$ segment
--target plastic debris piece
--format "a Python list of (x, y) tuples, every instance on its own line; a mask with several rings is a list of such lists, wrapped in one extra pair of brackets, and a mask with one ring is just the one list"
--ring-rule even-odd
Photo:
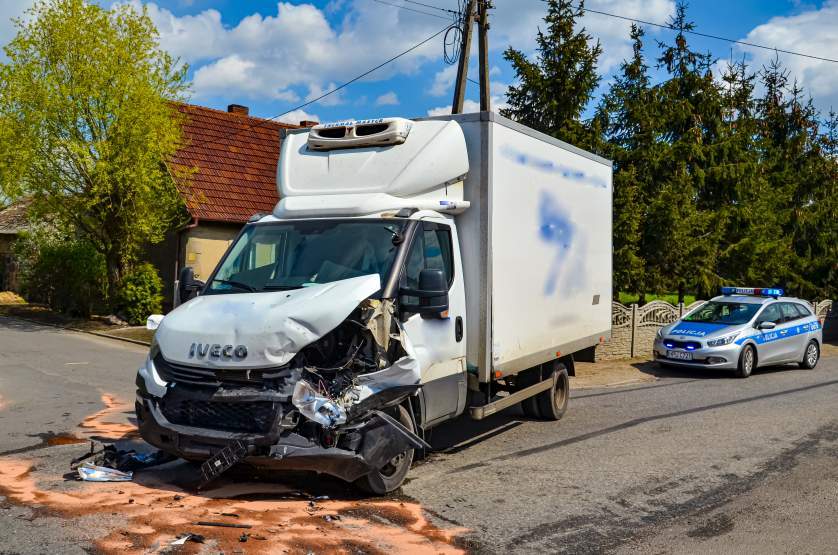
[(247, 524), (227, 523), (222, 522), (204, 521), (200, 521), (195, 523), (195, 525), (202, 526), (222, 527), (248, 529), (252, 528), (252, 526)]
[(131, 481), (133, 477), (133, 472), (125, 472), (110, 468), (102, 467), (86, 462), (77, 467), (78, 474), (81, 480), (99, 482)]
[(243, 542), (242, 543), (249, 541), (248, 540), (249, 535), (246, 533), (242, 533), (240, 537), (239, 538), (239, 542)]
[(203, 463), (200, 469), (202, 480), (197, 489), (200, 489), (234, 466), (246, 457), (249, 451), (247, 444), (241, 441), (236, 441), (229, 444)]
[(187, 534), (185, 535), (180, 537), (176, 539), (171, 542), (170, 543), (171, 546), (175, 546), (184, 545), (191, 535)]
[(202, 535), (189, 532), (181, 535), (170, 543), (170, 546), (183, 545), (187, 542), (199, 543), (203, 544), (205, 541), (205, 537)]

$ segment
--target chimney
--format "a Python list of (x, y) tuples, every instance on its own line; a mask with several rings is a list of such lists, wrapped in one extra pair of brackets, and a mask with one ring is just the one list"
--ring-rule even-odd
[(229, 104), (227, 108), (227, 112), (230, 113), (242, 115), (247, 116), (249, 115), (249, 107), (237, 104)]
[(312, 127), (316, 125), (320, 122), (309, 120), (303, 120), (299, 122), (299, 126), (305, 128)]

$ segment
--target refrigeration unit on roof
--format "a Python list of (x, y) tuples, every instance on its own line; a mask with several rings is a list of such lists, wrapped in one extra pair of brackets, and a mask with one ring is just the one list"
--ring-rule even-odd
[(375, 118), (377, 119), (350, 120), (321, 124), (313, 127), (309, 133), (307, 143), (309, 148), (313, 150), (327, 150), (376, 146), (396, 145), (404, 143), (413, 125), (412, 121), (402, 118)]

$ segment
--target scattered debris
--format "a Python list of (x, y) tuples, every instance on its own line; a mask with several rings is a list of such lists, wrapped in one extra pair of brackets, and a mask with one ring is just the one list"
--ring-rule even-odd
[(200, 521), (195, 523), (195, 525), (202, 526), (220, 527), (248, 529), (252, 528), (252, 526), (247, 524), (227, 523), (223, 522), (205, 521)]
[(181, 495), (175, 495), (173, 498), (174, 501), (178, 501), (183, 499), (183, 496)]
[(131, 481), (133, 477), (133, 472), (124, 472), (111, 468), (101, 467), (87, 462), (77, 467), (78, 474), (81, 480), (88, 481), (98, 482)]
[[(72, 460), (70, 465), (71, 469), (79, 469), (80, 476), (82, 467), (94, 467), (130, 475), (135, 471), (173, 461), (176, 457), (163, 451), (155, 451), (147, 453), (138, 453), (134, 450), (119, 450), (112, 444), (104, 445), (99, 451), (95, 450), (95, 443), (91, 440), (89, 452)], [(81, 462), (92, 458), (92, 462)], [(113, 480), (94, 480), (98, 481), (115, 481)]]
[(225, 516), (230, 517), (239, 518), (239, 515), (235, 513), (227, 512), (223, 512), (218, 514), (222, 515), (220, 516)]
[(338, 521), (342, 520), (341, 519), (340, 515), (334, 514), (336, 515), (324, 515), (323, 519), (327, 522)]
[(239, 538), (239, 542), (243, 543), (248, 541), (249, 534), (243, 532)]
[(183, 545), (187, 542), (190, 542), (203, 544), (205, 541), (205, 537), (202, 535), (189, 532), (188, 533), (181, 535), (170, 543), (171, 546)]

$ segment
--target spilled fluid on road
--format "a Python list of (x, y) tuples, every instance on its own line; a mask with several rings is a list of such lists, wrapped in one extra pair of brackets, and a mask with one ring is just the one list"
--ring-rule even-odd
[[(213, 552), (278, 553), (463, 553), (455, 544), (465, 529), (438, 527), (429, 521), (421, 506), (412, 500), (389, 499), (373, 500), (355, 498), (353, 493), (333, 495), (327, 500), (300, 490), (292, 483), (279, 483), (246, 477), (222, 478), (215, 488), (196, 494), (191, 486), (198, 467), (178, 461), (136, 473), (134, 482), (94, 483), (76, 481), (66, 475), (41, 469), (37, 459), (3, 458), (0, 467), (0, 494), (10, 502), (30, 507), (40, 507), (50, 514), (68, 519), (99, 514), (103, 516), (102, 522), (122, 521), (120, 525), (98, 531), (93, 541), (95, 548), (103, 552), (143, 553), (167, 548), (174, 539), (183, 534), (192, 533), (204, 536), (206, 544), (186, 543), (177, 552), (188, 553), (208, 549)], [(136, 436), (136, 427), (123, 421), (132, 408), (111, 395), (103, 395), (104, 409), (83, 420), (73, 441), (84, 441), (91, 438), (113, 441)], [(250, 528), (235, 528), (198, 526), (199, 521), (242, 525)]]

